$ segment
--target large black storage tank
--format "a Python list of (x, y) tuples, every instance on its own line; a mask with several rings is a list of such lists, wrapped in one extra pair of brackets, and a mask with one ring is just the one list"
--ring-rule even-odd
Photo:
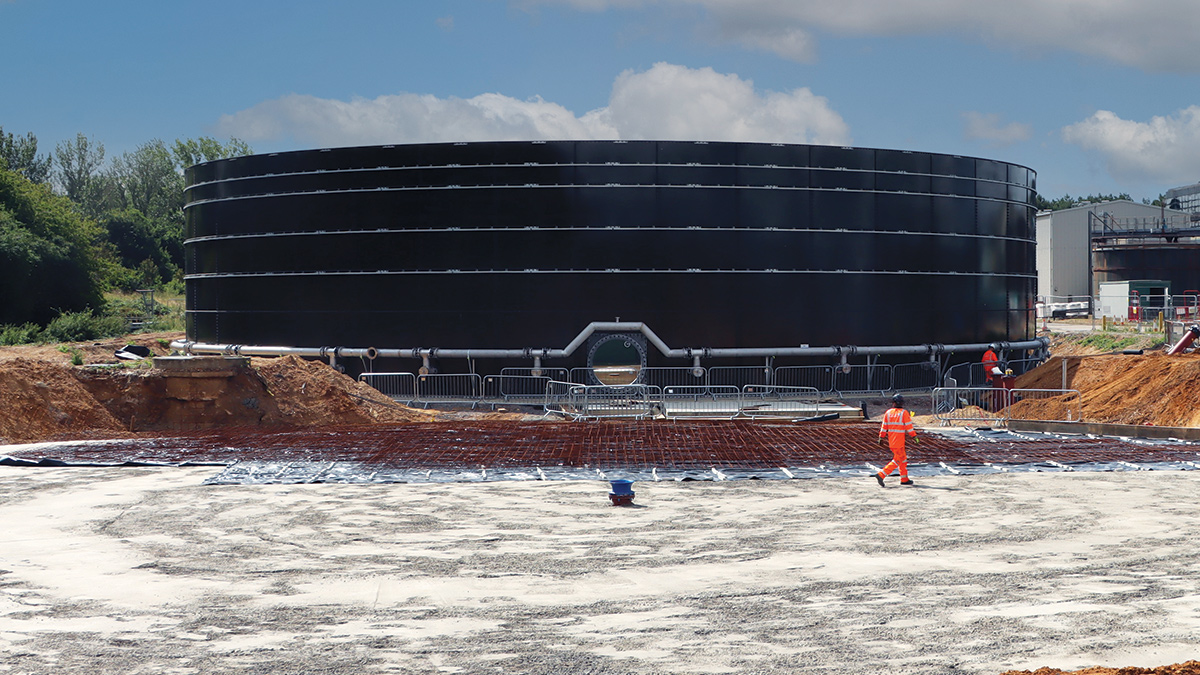
[(1027, 340), (1033, 338), (1035, 173), (1026, 167), (985, 159), (916, 152), (788, 144), (628, 141), (537, 141), (402, 145), (287, 152), (207, 162), (187, 170), (186, 239), (187, 335), (193, 341), (247, 345), (478, 348), (564, 348), (590, 321), (643, 321), (670, 347), (782, 347), (802, 345), (893, 345)]

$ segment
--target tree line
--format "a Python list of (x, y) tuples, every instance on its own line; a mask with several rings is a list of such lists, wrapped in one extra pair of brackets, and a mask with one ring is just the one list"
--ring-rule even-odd
[(0, 129), (0, 326), (46, 326), (62, 314), (102, 310), (106, 291), (154, 289), (183, 293), (184, 168), (201, 162), (251, 154), (251, 147), (236, 138), (224, 143), (210, 137), (176, 140), (169, 144), (156, 138), (116, 157), (107, 157), (103, 144), (81, 133), (43, 154), (33, 133), (18, 135)]
[[(1133, 201), (1132, 197), (1126, 193), (1118, 194), (1103, 194), (1089, 195), (1085, 197), (1072, 197), (1068, 194), (1056, 199), (1047, 199), (1040, 195), (1036, 195), (1036, 207), (1038, 211), (1053, 211), (1066, 209), (1082, 205), (1122, 200)], [(1141, 203), (1146, 205), (1161, 206), (1165, 198), (1165, 194), (1161, 194), (1155, 199), (1142, 198)], [(1167, 208), (1177, 208), (1171, 206)]]

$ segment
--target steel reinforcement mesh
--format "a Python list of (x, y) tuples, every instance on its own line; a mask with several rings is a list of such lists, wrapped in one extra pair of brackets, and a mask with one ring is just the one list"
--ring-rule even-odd
[[(102, 441), (69, 441), (5, 448), (4, 464), (71, 465), (289, 463), (352, 463), (377, 470), (525, 469), (557, 467), (633, 471), (677, 471), (721, 469), (776, 469), (780, 467), (862, 467), (888, 462), (891, 452), (877, 445), (878, 426), (870, 423), (774, 423), (739, 421), (613, 421), (586, 423), (460, 421), (439, 423), (290, 430), (236, 429)], [(909, 464), (948, 468), (1006, 465), (1138, 464), (1175, 463), (1200, 468), (1200, 445), (1181, 441), (1140, 441), (1118, 438), (1016, 433), (980, 429), (920, 432), (920, 442), (909, 446)]]

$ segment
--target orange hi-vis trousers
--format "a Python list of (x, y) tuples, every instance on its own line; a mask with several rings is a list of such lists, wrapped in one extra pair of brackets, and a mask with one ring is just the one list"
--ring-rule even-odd
[(916, 436), (911, 416), (908, 410), (900, 408), (891, 408), (884, 415), (879, 436), (887, 439), (894, 458), (883, 469), (880, 473), (885, 477), (898, 469), (902, 480), (907, 480), (906, 436)]

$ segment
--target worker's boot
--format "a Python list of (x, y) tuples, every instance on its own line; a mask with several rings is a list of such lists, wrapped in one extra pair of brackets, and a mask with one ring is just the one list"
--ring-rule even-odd
[(913, 486), (914, 482), (910, 479), (904, 478), (906, 479), (901, 480), (899, 484), (906, 486)]
[(880, 487), (885, 487), (884, 476), (880, 473), (875, 473), (875, 477)]

